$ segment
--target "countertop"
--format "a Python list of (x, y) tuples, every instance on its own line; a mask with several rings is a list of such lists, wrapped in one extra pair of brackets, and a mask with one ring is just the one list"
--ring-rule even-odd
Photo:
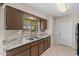
[(26, 38), (19, 39), (10, 43), (5, 44), (4, 47), (4, 51), (5, 51), (18, 47), (23, 45), (26, 44), (39, 40), (46, 37), (51, 36), (49, 35), (41, 35), (38, 39), (30, 40)]

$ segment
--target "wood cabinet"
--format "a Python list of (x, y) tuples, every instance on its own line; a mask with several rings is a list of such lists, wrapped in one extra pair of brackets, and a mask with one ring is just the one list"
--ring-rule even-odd
[(31, 47), (31, 56), (38, 56), (38, 45), (34, 45), (36, 46)]
[(44, 51), (47, 50), (48, 46), (48, 39), (46, 38), (44, 38)]
[(42, 19), (41, 17), (40, 22), (40, 29), (41, 31), (45, 31), (47, 28), (47, 20), (46, 19)]
[(19, 55), (26, 56), (30, 55), (29, 51), (30, 53), (29, 47), (30, 49), (30, 44), (25, 44), (27, 45), (20, 46), (16, 48), (6, 51), (6, 55), (9, 56), (15, 56)]
[(46, 38), (48, 38), (48, 49), (51, 45), (51, 43), (50, 36)]
[[(20, 30), (23, 29), (25, 27), (23, 26), (23, 19), (25, 19), (26, 20), (28, 18), (29, 19), (29, 17), (33, 17), (35, 21), (36, 20), (36, 22), (38, 21), (38, 18), (40, 20), (40, 29), (41, 31), (45, 31), (47, 29), (47, 20), (34, 15), (27, 13), (20, 10), (9, 6), (6, 6), (5, 10), (6, 9), (6, 28), (7, 30)], [(33, 24), (32, 31), (34, 31), (37, 30), (37, 27), (38, 26), (37, 23), (36, 24), (32, 23)], [(24, 18), (23, 18), (24, 17)], [(37, 26), (36, 25), (37, 25)]]
[(31, 56), (38, 56), (38, 44), (39, 44), (37, 40), (36, 42), (32, 42), (31, 45)]
[(39, 40), (32, 42), (28, 44), (26, 44), (22, 46), (20, 46), (16, 48), (6, 51), (6, 55), (9, 56), (39, 56), (40, 55), (50, 47), (50, 35), (49, 37), (43, 38)]
[(27, 50), (24, 50), (20, 52), (17, 54), (14, 55), (17, 56), (30, 56), (30, 49), (25, 49)]
[(22, 22), (22, 18), (21, 18), (23, 14), (20, 10), (13, 8), (9, 6), (6, 6), (6, 29), (9, 30), (18, 30), (22, 29), (23, 25)]
[(43, 52), (44, 50), (43, 46), (44, 48), (43, 44), (44, 46), (43, 41), (44, 40), (40, 40), (39, 43), (39, 54), (40, 56)]

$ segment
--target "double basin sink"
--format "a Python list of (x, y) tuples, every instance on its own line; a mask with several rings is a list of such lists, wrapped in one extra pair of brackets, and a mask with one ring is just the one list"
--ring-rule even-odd
[(36, 36), (32, 36), (30, 37), (25, 37), (29, 40), (35, 40), (41, 38), (41, 37)]

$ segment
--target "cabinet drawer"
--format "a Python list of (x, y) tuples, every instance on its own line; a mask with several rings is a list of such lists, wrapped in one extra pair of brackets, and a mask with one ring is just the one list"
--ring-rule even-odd
[(8, 56), (12, 56), (26, 49), (30, 48), (30, 44), (26, 45), (24, 45), (13, 49), (6, 51), (6, 55)]
[(48, 39), (46, 39), (45, 38), (44, 43), (48, 43)]
[(42, 43), (43, 41), (43, 39), (39, 40), (39, 43)]
[(26, 49), (26, 50), (20, 52), (15, 55), (16, 56), (30, 56), (30, 49)]
[(39, 44), (39, 41), (36, 41), (31, 43), (31, 47), (35, 45)]

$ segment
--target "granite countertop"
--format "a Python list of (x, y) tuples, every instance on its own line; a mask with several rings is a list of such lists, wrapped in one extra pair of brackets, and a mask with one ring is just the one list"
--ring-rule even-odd
[(51, 35), (42, 35), (37, 39), (35, 38), (34, 40), (30, 40), (26, 38), (19, 39), (10, 43), (5, 44), (4, 47), (4, 51), (5, 51), (15, 48), (19, 46), (23, 46), (22, 45), (30, 43), (41, 39), (47, 37)]

